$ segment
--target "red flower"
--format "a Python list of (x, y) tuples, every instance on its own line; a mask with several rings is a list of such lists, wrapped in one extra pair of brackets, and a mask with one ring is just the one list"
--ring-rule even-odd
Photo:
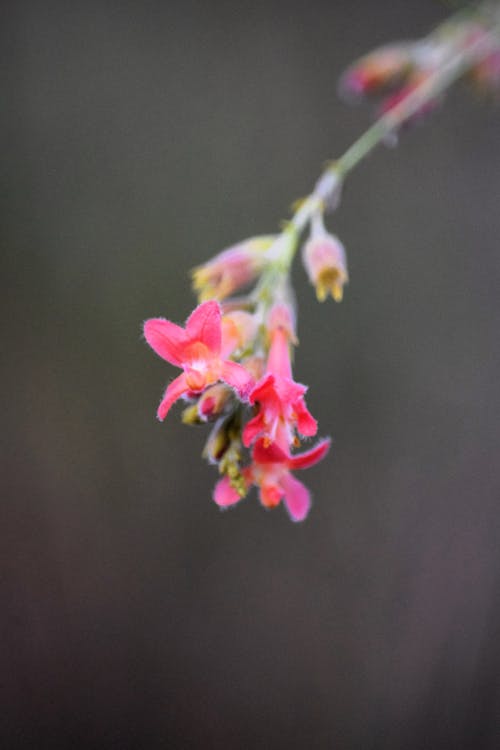
[(251, 391), (249, 399), (252, 404), (259, 403), (259, 410), (256, 416), (245, 425), (242, 437), (244, 445), (248, 447), (259, 437), (264, 437), (267, 442), (274, 441), (288, 446), (294, 443), (294, 429), (304, 436), (314, 436), (317, 431), (317, 423), (308, 410), (304, 400), (307, 387), (293, 381), (290, 357), (290, 339), (294, 337), (291, 317), (284, 305), (277, 305), (270, 313), (271, 343), (267, 365), (267, 372)]
[(302, 436), (314, 436), (317, 431), (317, 422), (307, 409), (304, 399), (307, 387), (295, 382), (290, 378), (268, 373), (254, 388), (250, 395), (250, 404), (259, 403), (259, 413), (247, 423), (243, 431), (243, 442), (246, 447), (250, 446), (259, 436), (264, 436), (267, 441), (273, 441), (284, 442), (289, 445), (294, 442), (293, 432), (295, 427)]
[[(254, 484), (259, 487), (260, 502), (267, 508), (275, 507), (283, 500), (288, 513), (293, 521), (301, 521), (305, 519), (309, 511), (311, 504), (310, 494), (307, 488), (291, 474), (292, 470), (308, 468), (321, 460), (329, 450), (330, 439), (323, 439), (314, 448), (301, 454), (291, 455), (285, 452), (276, 444), (268, 444), (263, 440), (258, 440), (253, 449), (253, 463), (243, 471), (243, 475), (248, 485)], [(242, 499), (240, 493), (232, 486), (229, 478), (225, 477), (217, 483), (214, 492), (214, 501), (222, 508), (229, 507)]]
[(221, 322), (221, 310), (217, 301), (212, 300), (203, 303), (196, 308), (187, 320), (185, 329), (163, 318), (156, 318), (145, 321), (144, 334), (148, 343), (158, 355), (170, 363), (185, 370), (167, 387), (157, 413), (159, 420), (164, 420), (172, 404), (185, 394), (202, 392), (206, 387), (221, 380), (236, 390), (241, 399), (245, 398), (253, 383), (253, 379), (243, 366), (221, 356), (222, 337)]

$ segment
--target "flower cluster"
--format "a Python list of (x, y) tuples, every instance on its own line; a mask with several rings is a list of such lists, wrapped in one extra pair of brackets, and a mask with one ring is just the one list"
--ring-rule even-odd
[(193, 271), (193, 286), (200, 302), (183, 327), (162, 318), (148, 319), (144, 325), (145, 340), (160, 357), (183, 371), (167, 386), (156, 415), (163, 421), (176, 401), (184, 401), (183, 423), (210, 425), (210, 432), (204, 448), (204, 457), (219, 468), (220, 477), (212, 498), (221, 509), (238, 503), (253, 485), (257, 488), (261, 504), (268, 509), (283, 503), (293, 521), (302, 521), (308, 514), (311, 502), (308, 489), (294, 476), (294, 472), (314, 465), (324, 457), (330, 446), (330, 439), (321, 439), (308, 449), (301, 448), (303, 440), (315, 438), (318, 427), (305, 402), (307, 388), (293, 379), (292, 354), (296, 343), (296, 312), (289, 271), (303, 234), (308, 233), (302, 248), (303, 265), (320, 301), (330, 296), (339, 303), (349, 276), (343, 244), (325, 228), (324, 214), (337, 209), (346, 176), (379, 144), (393, 141), (399, 129), (435, 109), (447, 87), (466, 74), (485, 90), (500, 85), (500, 5), (483, 2), (467, 17), (460, 16), (440, 26), (424, 40), (387, 45), (358, 60), (342, 75), (341, 90), (355, 99), (372, 93), (382, 95), (378, 120), (350, 146), (340, 159), (328, 165), (309, 196), (297, 203), (291, 219), (280, 234), (254, 237), (225, 250)]
[[(297, 242), (297, 232), (288, 226), (280, 235), (247, 240), (220, 253), (193, 272), (193, 285), (201, 301), (183, 327), (162, 318), (148, 319), (144, 325), (144, 335), (151, 348), (162, 358), (183, 371), (167, 386), (156, 415), (163, 421), (174, 403), (181, 399), (185, 402), (183, 421), (188, 424), (211, 424), (203, 455), (218, 467), (222, 477), (215, 486), (214, 500), (222, 509), (239, 502), (253, 485), (257, 487), (262, 505), (271, 509), (282, 501), (293, 521), (301, 521), (307, 516), (311, 503), (309, 491), (292, 473), (297, 470), (308, 468), (323, 458), (329, 448), (330, 439), (319, 440), (311, 449), (297, 452), (302, 440), (315, 437), (318, 427), (305, 402), (306, 387), (294, 380), (292, 369), (292, 351), (297, 342), (295, 326), (295, 308), (287, 271)], [(345, 254), (339, 241), (325, 230), (318, 207), (303, 254), (306, 270), (321, 300), (330, 292), (339, 301), (347, 278)], [(252, 283), (254, 288), (242, 293)]]

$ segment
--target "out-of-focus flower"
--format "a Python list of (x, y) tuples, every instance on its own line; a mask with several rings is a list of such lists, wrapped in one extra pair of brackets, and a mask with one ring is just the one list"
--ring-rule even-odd
[(275, 235), (255, 237), (241, 242), (219, 253), (206, 263), (195, 268), (192, 272), (193, 287), (201, 301), (212, 299), (222, 300), (252, 282), (266, 265), (265, 251), (271, 246), (275, 239)]
[(255, 316), (245, 311), (238, 310), (222, 315), (222, 356), (229, 356), (238, 350), (245, 350), (252, 342), (255, 338), (258, 326)]
[[(376, 111), (378, 116), (388, 113), (398, 105), (425, 81), (445, 61), (450, 40), (456, 32), (455, 26), (450, 26), (447, 30), (437, 37), (428, 38), (414, 42), (407, 42), (379, 48), (359, 60), (344, 73), (340, 80), (340, 91), (352, 96), (370, 94), (385, 95)], [(438, 96), (425, 102), (414, 114), (406, 119), (405, 127), (421, 120), (423, 116), (435, 110), (440, 101)]]
[(254, 382), (257, 382), (262, 376), (265, 370), (265, 358), (261, 355), (251, 355), (253, 356), (246, 357), (243, 362), (245, 368), (253, 378)]
[(221, 312), (219, 304), (214, 301), (207, 301), (196, 308), (188, 319), (184, 328), (162, 318), (148, 319), (144, 325), (144, 334), (148, 343), (159, 356), (174, 365), (185, 370), (167, 387), (157, 413), (159, 420), (164, 419), (173, 403), (185, 395), (201, 393), (205, 388), (219, 381), (223, 381), (237, 392), (240, 398), (246, 398), (254, 380), (242, 365), (221, 356), (222, 339)]
[(340, 302), (343, 296), (343, 287), (348, 281), (348, 275), (345, 250), (338, 238), (330, 234), (321, 226), (320, 230), (313, 229), (313, 233), (304, 246), (302, 255), (304, 265), (310, 281), (315, 287), (318, 300), (323, 302), (330, 293), (335, 301)]
[[(325, 438), (310, 450), (300, 454), (291, 455), (276, 444), (268, 444), (263, 440), (257, 441), (252, 452), (252, 463), (242, 471), (248, 487), (255, 484), (259, 489), (259, 497), (263, 506), (270, 508), (277, 506), (282, 500), (292, 520), (301, 521), (307, 517), (311, 504), (310, 492), (291, 472), (298, 469), (305, 469), (319, 462), (329, 450), (330, 440)], [(214, 492), (214, 501), (222, 508), (226, 508), (242, 500), (242, 495), (232, 484), (228, 477), (224, 477), (216, 485)]]
[(412, 45), (408, 43), (400, 43), (381, 47), (358, 60), (344, 72), (340, 79), (339, 86), (340, 94), (352, 98), (374, 93), (378, 93), (399, 83), (408, 75), (413, 66)]

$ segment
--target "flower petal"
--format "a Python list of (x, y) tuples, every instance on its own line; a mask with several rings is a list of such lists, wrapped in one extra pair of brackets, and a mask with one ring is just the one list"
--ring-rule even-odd
[(287, 378), (292, 379), (292, 372), (290, 354), (289, 338), (282, 328), (276, 328), (272, 335), (272, 341), (268, 356), (267, 369), (274, 374)]
[(242, 365), (227, 359), (226, 361), (222, 362), (221, 369), (220, 378), (226, 383), (237, 391), (241, 398), (246, 399), (252, 387), (254, 382), (251, 375)]
[(249, 396), (250, 403), (254, 404), (257, 402), (263, 401), (272, 398), (277, 399), (276, 391), (274, 386), (275, 382), (275, 378), (273, 374), (269, 373), (265, 375), (256, 383)]
[(240, 501), (242, 498), (238, 492), (231, 486), (229, 478), (227, 476), (218, 481), (214, 489), (213, 498), (217, 505), (222, 508), (228, 507)]
[(293, 470), (298, 469), (303, 469), (308, 468), (319, 462), (326, 454), (328, 452), (331, 442), (329, 438), (327, 438), (320, 441), (310, 450), (290, 457), (288, 463), (289, 468)]
[(245, 426), (242, 433), (242, 439), (244, 446), (248, 448), (266, 428), (266, 424), (262, 410), (257, 415), (250, 420)]
[(253, 460), (258, 464), (271, 464), (282, 463), (288, 466), (289, 460), (289, 456), (275, 443), (266, 444), (265, 439), (261, 439), (256, 442), (253, 451)]
[(296, 522), (303, 521), (308, 514), (311, 504), (310, 494), (307, 488), (298, 480), (289, 473), (286, 473), (281, 480), (281, 484), (284, 490), (284, 503), (292, 520)]
[(259, 494), (262, 505), (268, 508), (276, 507), (280, 502), (284, 494), (284, 489), (278, 483), (266, 482), (261, 485)]
[(188, 341), (185, 330), (181, 327), (163, 318), (153, 318), (144, 322), (144, 335), (148, 343), (155, 352), (161, 357), (172, 364), (181, 367), (183, 362), (186, 345)]
[(188, 338), (192, 341), (198, 341), (204, 344), (208, 349), (211, 355), (219, 355), (221, 348), (221, 310), (219, 304), (214, 300), (210, 300), (199, 305), (191, 314), (186, 323), (186, 333)]
[(276, 380), (276, 391), (280, 400), (283, 402), (294, 403), (307, 392), (307, 387), (301, 384), (296, 382), (291, 378), (277, 377)]
[(160, 421), (163, 421), (171, 407), (178, 399), (190, 390), (187, 382), (185, 373), (182, 373), (170, 383), (165, 392), (157, 412), (157, 416)]
[(316, 419), (311, 414), (307, 408), (303, 399), (301, 397), (294, 405), (297, 418), (297, 429), (300, 434), (307, 437), (311, 437), (316, 434), (318, 427)]

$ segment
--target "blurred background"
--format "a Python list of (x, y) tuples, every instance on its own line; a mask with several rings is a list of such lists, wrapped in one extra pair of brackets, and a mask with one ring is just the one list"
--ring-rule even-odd
[(405, 133), (397, 149), (379, 149), (348, 181), (341, 209), (330, 225), (347, 247), (351, 279), (343, 304), (318, 305), (299, 262), (294, 272), (300, 311), (296, 377), (310, 386), (308, 405), (334, 443), (330, 457), (302, 477), (315, 495), (311, 517), (302, 525), (291, 524), (282, 508), (266, 514), (253, 494), (233, 512), (221, 513), (210, 499), (216, 473), (199, 458), (206, 432), (181, 426), (178, 407), (164, 425), (154, 419), (160, 394), (176, 371), (153, 355), (141, 338), (142, 320), (159, 314), (182, 322), (194, 305), (187, 270), (240, 238), (275, 231), (292, 201), (310, 190), (325, 160), (339, 155), (370, 122), (370, 109), (343, 105), (336, 96), (336, 77), (349, 62), (380, 43), (424, 34), (449, 13), (453, 5), (435, 0), (326, 2), (48, 2), (2, 3), (2, 324), (2, 639), (0, 743), (2, 748), (381, 748), (498, 748), (500, 744), (499, 627), (500, 462), (499, 457), (500, 108), (460, 85), (427, 125)]

